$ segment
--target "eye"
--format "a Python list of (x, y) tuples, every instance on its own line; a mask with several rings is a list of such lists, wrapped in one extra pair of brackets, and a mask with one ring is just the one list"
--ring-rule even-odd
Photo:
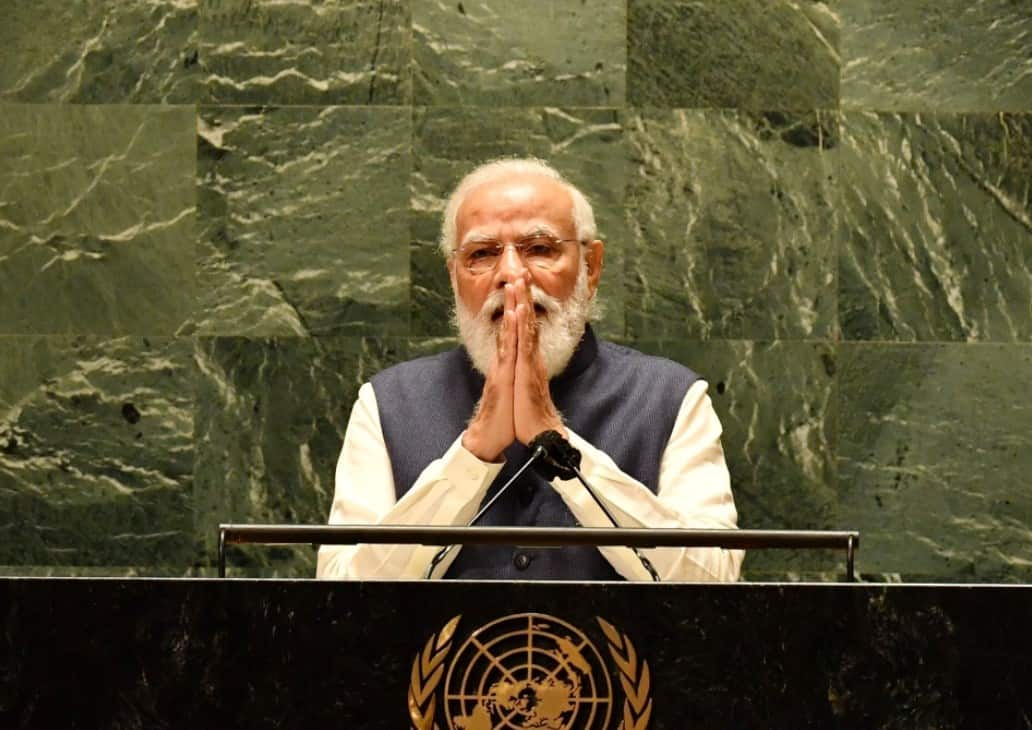
[(547, 256), (553, 254), (557, 248), (556, 244), (551, 238), (544, 236), (538, 236), (526, 240), (522, 242), (521, 247), (526, 253), (535, 256)]
[(471, 261), (476, 261), (494, 257), (496, 254), (495, 249), (491, 248), (478, 248), (467, 252), (467, 259)]

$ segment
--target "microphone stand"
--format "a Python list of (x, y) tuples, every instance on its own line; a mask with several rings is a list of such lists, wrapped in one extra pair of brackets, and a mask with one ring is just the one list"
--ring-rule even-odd
[[(580, 463), (581, 453), (574, 448), (557, 431), (551, 430), (541, 433), (532, 440), (530, 444), (546, 450), (546, 457), (543, 464), (539, 464), (536, 470), (549, 481), (556, 477), (568, 479), (574, 475), (583, 486), (614, 527), (620, 527), (615, 518), (594, 489), (583, 476), (578, 467)], [(660, 577), (649, 559), (635, 547), (629, 547), (655, 582), (660, 582)]]
[[(473, 527), (480, 519), (517, 480), (521, 476), (541, 458), (547, 455), (546, 449), (543, 445), (537, 444), (529, 458), (520, 468), (476, 514), (466, 526)], [(430, 579), (434, 570), (447, 555), (455, 545), (445, 545), (434, 556), (425, 575), (425, 579)]]

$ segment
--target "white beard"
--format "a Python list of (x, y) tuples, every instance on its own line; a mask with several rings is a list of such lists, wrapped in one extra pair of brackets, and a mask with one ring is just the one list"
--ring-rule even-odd
[[(551, 379), (563, 371), (574, 353), (583, 335), (586, 324), (592, 314), (592, 299), (588, 286), (587, 268), (582, 261), (574, 291), (565, 303), (547, 294), (534, 284), (530, 288), (530, 301), (546, 310), (535, 314), (539, 333), (538, 343), (548, 378)], [(486, 375), (496, 351), (498, 334), (503, 320), (492, 321), (492, 315), (504, 306), (504, 290), (496, 289), (488, 296), (479, 312), (475, 314), (465, 307), (456, 294), (453, 321), (476, 369)]]

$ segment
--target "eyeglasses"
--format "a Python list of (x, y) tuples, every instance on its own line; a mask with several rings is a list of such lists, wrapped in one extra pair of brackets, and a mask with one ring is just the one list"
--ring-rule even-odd
[(494, 270), (502, 258), (507, 245), (512, 245), (526, 266), (545, 271), (555, 268), (562, 259), (564, 243), (576, 242), (576, 239), (559, 239), (547, 234), (538, 233), (523, 237), (510, 244), (504, 244), (496, 240), (484, 240), (472, 242), (458, 249), (454, 254), (462, 265), (473, 274), (482, 274)]

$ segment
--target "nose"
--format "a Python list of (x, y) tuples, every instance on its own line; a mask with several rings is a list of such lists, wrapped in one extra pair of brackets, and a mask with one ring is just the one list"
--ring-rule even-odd
[(504, 246), (496, 270), (496, 286), (501, 287), (508, 283), (514, 283), (518, 280), (526, 276), (528, 269), (517, 249), (514, 245), (509, 244)]

